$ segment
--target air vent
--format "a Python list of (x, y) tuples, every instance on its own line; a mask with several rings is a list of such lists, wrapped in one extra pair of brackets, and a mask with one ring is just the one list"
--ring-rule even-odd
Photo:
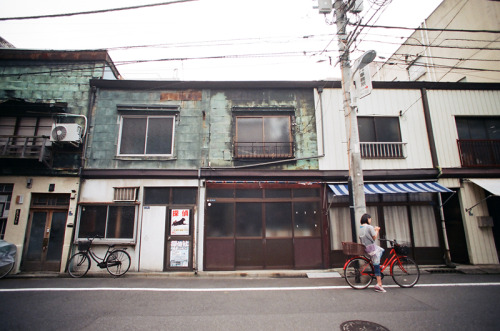
[(114, 191), (114, 201), (136, 201), (137, 199), (138, 187), (134, 187), (116, 188), (115, 186)]

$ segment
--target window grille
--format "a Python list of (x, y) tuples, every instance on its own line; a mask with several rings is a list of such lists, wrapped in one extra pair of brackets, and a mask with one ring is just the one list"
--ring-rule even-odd
[(137, 199), (138, 187), (134, 187), (116, 188), (115, 186), (114, 191), (114, 201), (136, 201)]

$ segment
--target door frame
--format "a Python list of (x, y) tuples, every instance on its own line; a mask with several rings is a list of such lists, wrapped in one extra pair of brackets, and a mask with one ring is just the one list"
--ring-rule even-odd
[[(66, 217), (63, 228), (66, 229), (69, 209), (69, 204), (70, 194), (33, 194), (30, 207), (28, 224), (27, 225), (21, 263), (21, 271), (59, 271), (63, 258), (63, 247), (61, 250), (61, 257), (59, 261), (47, 261), (48, 248), (50, 244), (50, 238), (54, 213), (61, 212), (65, 213)], [(42, 249), (40, 260), (36, 261), (28, 261), (27, 259), (32, 229), (34, 214), (38, 212), (45, 212), (46, 214), (43, 238), (41, 244), (46, 247)], [(49, 203), (43, 205), (34, 203), (39, 198), (47, 198), (48, 201), (53, 201), (59, 197), (63, 197), (63, 196), (67, 198), (67, 203), (59, 205), (52, 205)], [(63, 233), (63, 241), (64, 237), (65, 233)]]
[[(174, 206), (167, 206), (165, 233), (164, 260), (164, 271), (193, 271), (193, 261), (194, 221), (194, 213), (195, 209), (192, 205), (186, 206), (176, 205)], [(171, 266), (171, 262), (170, 258), (172, 251), (172, 242), (185, 242), (188, 241), (188, 261), (187, 266)], [(189, 219), (188, 217), (189, 224), (187, 228), (188, 230), (188, 234), (183, 233), (177, 234), (172, 234), (172, 224), (176, 221), (172, 219), (172, 210), (189, 210)]]

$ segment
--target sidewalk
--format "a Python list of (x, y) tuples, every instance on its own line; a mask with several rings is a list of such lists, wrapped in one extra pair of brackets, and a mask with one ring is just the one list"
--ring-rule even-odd
[[(343, 273), (343, 268), (334, 268), (332, 269), (308, 270), (258, 270), (236, 271), (197, 271), (181, 272), (142, 272), (128, 271), (126, 277), (207, 277), (220, 278), (225, 277), (258, 278), (340, 278)], [(442, 265), (428, 265), (420, 266), (421, 274), (445, 274), (449, 273), (474, 274), (500, 274), (500, 264), (490, 264), (486, 265), (456, 265), (455, 269)], [(45, 278), (70, 277), (67, 273), (49, 272), (22, 272), (17, 274), (8, 276), (8, 278)], [(98, 272), (90, 272), (84, 277), (109, 277), (110, 275), (105, 270)]]

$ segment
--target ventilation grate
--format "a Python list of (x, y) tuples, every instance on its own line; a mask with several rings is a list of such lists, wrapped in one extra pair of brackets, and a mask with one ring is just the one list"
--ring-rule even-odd
[(136, 201), (137, 199), (138, 187), (134, 187), (116, 188), (115, 186), (114, 191), (114, 201)]

